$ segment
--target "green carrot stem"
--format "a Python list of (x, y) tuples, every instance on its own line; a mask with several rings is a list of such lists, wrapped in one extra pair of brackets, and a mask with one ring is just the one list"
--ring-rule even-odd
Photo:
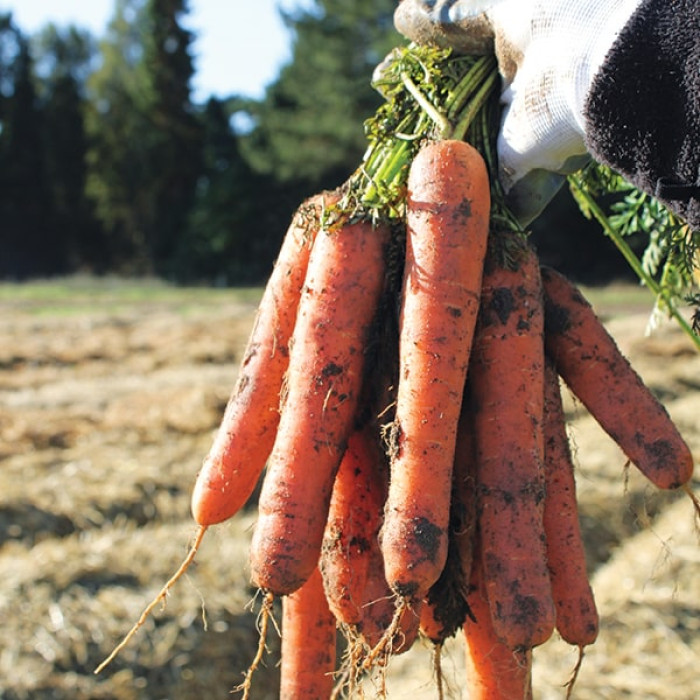
[[(329, 222), (349, 217), (353, 219), (394, 220), (402, 216), (405, 202), (405, 189), (408, 166), (423, 142), (431, 138), (464, 138), (470, 126), (479, 115), (494, 108), (497, 98), (495, 87), (498, 79), (497, 65), (494, 57), (453, 56), (449, 50), (431, 46), (413, 45), (395, 49), (387, 60), (375, 84), (387, 101), (365, 125), (369, 143), (362, 163), (345, 184), (345, 195), (329, 216)], [(489, 146), (483, 136), (486, 132), (482, 130), (473, 132), (480, 140), (472, 144), (480, 150)]]
[(453, 120), (458, 117), (474, 90), (478, 89), (486, 77), (495, 70), (496, 65), (495, 60), (492, 56), (486, 56), (479, 59), (464, 77), (459, 82), (456, 88), (448, 97), (445, 102), (445, 110), (449, 119)]
[(449, 132), (450, 128), (450, 124), (446, 116), (440, 112), (420, 90), (406, 73), (402, 73), (401, 78), (407, 90), (415, 100), (421, 108), (432, 120), (438, 127), (440, 134)]
[[(413, 149), (411, 141), (405, 138), (397, 139), (395, 143), (382, 149), (377, 149), (377, 158), (372, 164), (374, 168), (365, 168), (365, 172), (370, 179), (369, 185), (359, 198), (360, 204), (374, 208), (378, 207), (385, 203), (384, 192), (395, 185), (399, 185), (404, 171), (410, 161)], [(421, 115), (416, 126), (416, 131), (420, 132), (424, 127), (425, 115)]]
[(491, 72), (485, 79), (471, 101), (468, 106), (460, 116), (459, 120), (452, 130), (451, 137), (460, 140), (464, 139), (469, 128), (476, 115), (484, 106), (497, 82), (499, 77), (496, 72)]
[(621, 235), (610, 223), (606, 215), (596, 201), (585, 188), (581, 186), (580, 180), (575, 176), (569, 176), (569, 183), (570, 187), (577, 198), (584, 202), (585, 206), (603, 228), (604, 232), (613, 242), (643, 284), (649, 288), (656, 298), (662, 300), (670, 315), (676, 320), (700, 351), (700, 337), (695, 332), (680, 312), (673, 300), (656, 281), (651, 275), (646, 272), (639, 259)]

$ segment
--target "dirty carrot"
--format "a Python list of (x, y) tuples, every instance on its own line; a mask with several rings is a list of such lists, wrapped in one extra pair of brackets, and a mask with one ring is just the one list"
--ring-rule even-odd
[(299, 589), (282, 599), (282, 619), (280, 700), (327, 700), (333, 691), (336, 656), (336, 621), (326, 602), (320, 573), (317, 568)]
[[(470, 613), (466, 600), (473, 557), (476, 522), (476, 466), (473, 428), (468, 402), (464, 399), (458, 423), (453, 472), (449, 525), (448, 554), (445, 566), (440, 576), (430, 589), (426, 597), (421, 616), (420, 633), (438, 647), (459, 630)], [(438, 649), (434, 649), (437, 673), (440, 653)], [(465, 399), (468, 392), (467, 382)]]
[(547, 559), (556, 611), (556, 628), (566, 642), (582, 648), (593, 643), (598, 635), (598, 616), (592, 590), (587, 577), (585, 554), (578, 516), (574, 470), (566, 430), (558, 376), (551, 361), (547, 361), (545, 367), (545, 458), (544, 462), (546, 494), (544, 512), (544, 525), (547, 547)]
[(492, 623), (491, 610), (483, 577), (483, 562), (477, 557), (474, 562), (470, 590), (467, 600), (473, 615), (466, 620), (464, 627), (466, 646), (466, 684), (469, 700), (528, 700), (532, 699), (531, 678), (532, 650), (515, 651), (500, 638), (495, 631)]
[(450, 494), (457, 425), (478, 306), (489, 221), (490, 196), (488, 174), (482, 156), (466, 142), (446, 140), (428, 144), (416, 156), (409, 171), (407, 198), (407, 247), (401, 306), (399, 341), (399, 379), (393, 436), (390, 483), (382, 539), (387, 581), (396, 593), (411, 600), (422, 600), (443, 569), (446, 560)]
[(444, 642), (446, 638), (443, 631), (444, 629), (443, 622), (439, 619), (435, 604), (425, 600), (421, 610), (419, 629), (421, 635), (429, 640), (435, 645), (440, 645)]
[(323, 208), (337, 201), (338, 194), (324, 193), (308, 200), (298, 209), (284, 238), (280, 252), (258, 308), (255, 323), (240, 366), (238, 378), (213, 443), (196, 480), (191, 501), (192, 512), (197, 524), (208, 526), (224, 521), (241, 508), (253, 492), (273, 445), (279, 418), (280, 393), (288, 363), (289, 342), (295, 322), (297, 309), (312, 244), (319, 227), (319, 221)]
[(364, 355), (384, 281), (384, 250), (389, 234), (388, 228), (362, 222), (340, 224), (332, 229), (319, 231), (313, 246), (292, 339), (279, 425), (259, 500), (259, 515), (251, 546), (252, 579), (256, 585), (277, 595), (286, 595), (297, 589), (310, 575), (319, 558), (334, 479), (352, 430), (363, 380)]
[(436, 605), (428, 600), (425, 600), (421, 610), (419, 629), (421, 635), (432, 643), (433, 669), (433, 676), (436, 687), (435, 689), (438, 700), (443, 700), (444, 696), (444, 680), (442, 666), (442, 652), (445, 641), (447, 637), (444, 624), (440, 618), (440, 614)]
[(347, 625), (359, 625), (363, 617), (362, 600), (369, 568), (372, 549), (376, 546), (386, 494), (386, 480), (384, 458), (378, 442), (378, 432), (372, 424), (351, 434), (334, 483), (319, 565), (329, 606), (338, 621)]
[(347, 644), (345, 656), (331, 700), (341, 697), (353, 697), (358, 683), (363, 676), (370, 677), (379, 697), (386, 697), (385, 689), (387, 665), (390, 657), (408, 651), (412, 646), (418, 635), (421, 607), (421, 603), (411, 608), (405, 600), (397, 601), (397, 596), (389, 587), (384, 577), (382, 556), (378, 543), (374, 541), (368, 556), (370, 561), (361, 598), (362, 620), (358, 625), (340, 625)]
[(423, 600), (411, 605), (404, 601), (397, 601), (397, 596), (388, 585), (383, 572), (383, 559), (378, 546), (373, 552), (370, 566), (363, 595), (363, 619), (359, 629), (365, 642), (370, 649), (364, 664), (368, 670), (378, 663), (383, 663), (389, 655), (400, 654), (410, 649), (418, 635)]
[(686, 485), (693, 475), (693, 456), (672, 422), (666, 410), (644, 384), (579, 291), (562, 275), (548, 268), (543, 268), (542, 275), (546, 298), (546, 346), (559, 374), (596, 420), (644, 475), (660, 489), (673, 489)]
[(461, 571), (461, 580), (466, 589), (471, 577), (471, 568), (473, 564), (477, 517), (476, 506), (476, 450), (473, 421), (468, 399), (469, 387), (468, 382), (459, 421), (455, 453), (453, 480), (453, 491), (451, 509), (451, 535), (458, 554)]
[(529, 649), (547, 640), (553, 631), (555, 616), (545, 550), (543, 519), (545, 489), (543, 467), (544, 444), (543, 429), (544, 378), (543, 302), (538, 262), (533, 251), (524, 247), (515, 269), (507, 269), (492, 260), (485, 270), (479, 319), (476, 331), (469, 377), (477, 456), (477, 506), (481, 536), (484, 579), (496, 633), (512, 649)]

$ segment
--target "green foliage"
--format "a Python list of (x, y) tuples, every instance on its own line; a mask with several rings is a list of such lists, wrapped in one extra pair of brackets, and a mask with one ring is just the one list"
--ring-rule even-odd
[[(697, 319), (700, 312), (700, 296), (697, 292), (697, 276), (700, 269), (700, 231), (695, 231), (676, 217), (658, 200), (638, 190), (618, 174), (604, 166), (592, 162), (587, 168), (569, 177), (570, 188), (584, 215), (598, 220), (607, 236), (613, 241), (641, 282), (654, 293), (656, 301), (651, 320), (652, 326), (662, 314), (674, 317), (700, 348)], [(678, 310), (681, 303), (691, 303), (696, 309), (691, 327)], [(641, 256), (637, 255), (626, 240), (634, 236), (641, 238), (644, 247)], [(612, 198), (607, 215), (601, 203), (606, 198)]]
[(276, 190), (274, 182), (267, 176), (255, 173), (241, 155), (238, 139), (230, 127), (230, 114), (226, 104), (218, 99), (210, 98), (200, 116), (203, 129), (203, 166), (197, 185), (195, 198), (185, 235), (180, 239), (174, 260), (174, 274), (180, 281), (210, 280), (218, 283), (237, 284), (259, 281), (269, 274), (269, 266), (278, 249), (283, 228), (269, 225), (268, 211), (275, 212), (278, 207), (270, 196)]
[(520, 231), (519, 227), (508, 211), (496, 176), (494, 138), (500, 81), (494, 56), (477, 57), (453, 55), (451, 51), (431, 46), (412, 45), (395, 48), (375, 73), (374, 85), (387, 101), (365, 123), (365, 130), (369, 144), (362, 161), (346, 183), (344, 196), (338, 208), (343, 214), (375, 221), (401, 219), (404, 212), (408, 171), (415, 154), (427, 139), (436, 138), (468, 139), (483, 155), (491, 170), (492, 192), (492, 220), (497, 226)]
[(170, 276), (180, 239), (184, 236), (200, 170), (201, 148), (201, 128), (189, 95), (193, 68), (190, 53), (191, 33), (181, 27), (180, 18), (186, 11), (186, 3), (181, 0), (118, 0), (115, 16), (101, 45), (102, 65), (90, 79), (88, 86), (93, 98), (87, 124), (92, 144), (89, 156), (88, 192), (95, 202), (98, 214), (112, 245), (112, 256), (118, 264), (136, 271)]
[(145, 15), (144, 0), (117, 0), (114, 15), (99, 46), (101, 61), (100, 67), (88, 79), (87, 88), (90, 99), (86, 117), (86, 128), (89, 140), (87, 194), (94, 203), (97, 215), (104, 229), (108, 248), (105, 255), (114, 268), (139, 272), (151, 271), (144, 224), (152, 207), (144, 195), (147, 179), (147, 144), (142, 137), (148, 133), (147, 105), (149, 97), (149, 82), (142, 64), (145, 38)]
[(331, 209), (329, 219), (344, 218), (391, 222), (403, 218), (406, 193), (406, 182), (411, 161), (426, 140), (433, 138), (463, 138), (468, 134), (470, 142), (481, 149), (488, 161), (492, 161), (492, 140), (488, 129), (479, 128), (490, 109), (490, 104), (497, 103), (499, 82), (496, 62), (493, 57), (454, 56), (450, 50), (412, 44), (395, 48), (384, 60), (374, 74), (373, 85), (386, 100), (365, 123), (365, 132), (368, 143), (363, 159), (344, 184), (344, 195), (338, 206)]

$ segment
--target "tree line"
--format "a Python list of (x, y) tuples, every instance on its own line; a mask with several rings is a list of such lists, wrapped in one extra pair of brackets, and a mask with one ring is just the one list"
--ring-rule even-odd
[(379, 106), (381, 98), (369, 85), (373, 68), (400, 39), (391, 22), (396, 0), (317, 0), (282, 16), (293, 37), (292, 57), (259, 101), (235, 95), (194, 103), (191, 84), (194, 73), (192, 47), (195, 36), (182, 24), (189, 10), (187, 0), (115, 0), (114, 14), (103, 36), (96, 37), (78, 28), (49, 25), (35, 35), (25, 36), (9, 14), (0, 15), (0, 279), (17, 279), (79, 272), (154, 275), (179, 283), (253, 284), (266, 279), (293, 210), (309, 194), (339, 185), (358, 164), (365, 148), (363, 123)]
[(179, 282), (222, 282), (230, 284), (258, 282), (267, 274), (295, 204), (314, 191), (339, 184), (359, 160), (364, 148), (363, 121), (377, 108), (380, 99), (368, 84), (372, 69), (396, 41), (391, 22), (394, 0), (343, 3), (338, 0), (321, 0), (308, 9), (288, 12), (284, 18), (294, 38), (293, 57), (261, 100), (210, 97), (203, 105), (192, 101), (193, 35), (183, 24), (189, 10), (187, 0), (116, 0), (114, 13), (103, 37), (95, 37), (75, 27), (48, 26), (34, 36), (25, 36), (8, 13), (0, 18), (0, 277), (14, 279), (79, 271), (154, 274)]

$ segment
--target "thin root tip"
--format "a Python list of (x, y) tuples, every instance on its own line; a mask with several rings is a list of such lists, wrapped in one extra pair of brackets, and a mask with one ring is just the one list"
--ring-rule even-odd
[(174, 585), (185, 573), (193, 561), (204, 536), (207, 530), (207, 526), (199, 526), (192, 544), (185, 558), (177, 570), (164, 585), (154, 599), (145, 607), (138, 620), (127, 633), (122, 640), (112, 651), (96, 668), (93, 673), (97, 675), (109, 665), (129, 642), (140, 628), (141, 628), (155, 607), (162, 601), (164, 606), (168, 594), (170, 590)]

